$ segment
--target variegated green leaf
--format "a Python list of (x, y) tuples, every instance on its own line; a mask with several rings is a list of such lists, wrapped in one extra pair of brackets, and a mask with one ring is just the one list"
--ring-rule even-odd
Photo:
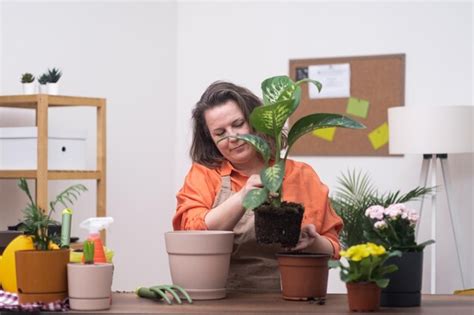
[(256, 150), (256, 151), (260, 153), (266, 164), (270, 158), (271, 152), (270, 148), (267, 142), (259, 136), (251, 134), (244, 134), (246, 135), (241, 135), (235, 136), (235, 138), (243, 140), (252, 145)]
[(277, 163), (270, 167), (266, 168), (262, 170), (260, 175), (262, 180), (263, 185), (271, 192), (277, 192), (280, 188), (282, 184), (285, 169), (284, 166), (284, 161), (279, 161), (281, 162)]
[(337, 114), (321, 113), (311, 114), (300, 119), (294, 124), (289, 132), (288, 137), (288, 151), (298, 138), (305, 134), (314, 130), (322, 128), (335, 127), (339, 127), (357, 129), (362, 129), (366, 127), (364, 125), (352, 119), (342, 115)]
[(257, 188), (259, 189), (254, 189), (247, 193), (247, 194), (244, 199), (243, 204), (244, 208), (248, 210), (254, 209), (264, 203), (267, 199), (269, 191), (265, 188)]
[(295, 85), (299, 86), (303, 83), (307, 83), (306, 82), (314, 84), (317, 88), (319, 93), (320, 91), (321, 93), (322, 85), (319, 81), (318, 81), (307, 78), (296, 82)]
[(267, 79), (262, 82), (261, 86), (263, 94), (264, 105), (269, 105), (274, 104), (280, 101), (292, 99), (294, 93), (297, 87), (293, 81), (287, 76), (276, 76)]
[(272, 105), (256, 107), (252, 112), (250, 116), (250, 122), (253, 127), (258, 131), (262, 132), (271, 136), (275, 138), (279, 135), (288, 117), (295, 111), (294, 100), (289, 100), (284, 100)]

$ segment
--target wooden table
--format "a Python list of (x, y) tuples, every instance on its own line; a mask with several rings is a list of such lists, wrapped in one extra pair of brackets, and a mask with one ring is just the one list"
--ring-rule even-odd
[[(196, 301), (192, 304), (170, 305), (137, 297), (131, 293), (114, 293), (112, 307), (109, 311), (93, 313), (130, 314), (253, 314), (312, 314), (316, 313), (327, 314), (348, 314), (347, 295), (343, 294), (331, 294), (327, 296), (326, 305), (321, 305), (304, 302), (286, 301), (282, 299), (280, 294), (274, 293), (253, 294), (247, 293), (230, 292), (226, 299), (209, 301)], [(423, 295), (422, 307), (406, 308), (381, 308), (379, 314), (439, 314), (456, 315), (463, 314), (474, 315), (474, 296), (442, 295)], [(65, 314), (73, 314), (78, 312), (72, 311)]]

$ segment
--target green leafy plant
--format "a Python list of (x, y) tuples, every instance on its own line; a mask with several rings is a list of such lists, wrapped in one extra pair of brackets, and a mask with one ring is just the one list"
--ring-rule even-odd
[(48, 69), (48, 74), (47, 72), (48, 79), (48, 83), (57, 83), (61, 77), (62, 75), (61, 71), (58, 69), (54, 68), (52, 69)]
[(387, 287), (389, 283), (389, 279), (384, 277), (387, 274), (395, 271), (399, 269), (395, 264), (389, 265), (384, 265), (388, 258), (396, 256), (400, 257), (402, 252), (398, 251), (388, 252), (383, 246), (372, 243), (354, 245), (347, 249), (347, 251), (341, 251), (339, 254), (347, 260), (347, 264), (346, 264), (339, 260), (330, 260), (328, 264), (330, 268), (341, 268), (340, 277), (343, 282), (375, 282), (379, 287), (383, 288)]
[(55, 235), (54, 237), (49, 234), (48, 230), (48, 226), (57, 224), (58, 223), (51, 218), (51, 214), (55, 211), (55, 207), (60, 204), (66, 208), (73, 204), (74, 200), (77, 200), (79, 195), (83, 192), (87, 191), (87, 188), (83, 184), (78, 184), (71, 186), (59, 194), (54, 200), (50, 202), (50, 209), (48, 213), (42, 209), (39, 208), (33, 199), (30, 192), (27, 181), (22, 177), (19, 181), (18, 185), (21, 190), (25, 192), (29, 200), (29, 203), (23, 211), (24, 217), (21, 228), (27, 235), (31, 235), (33, 240), (34, 245), (37, 250), (49, 250), (50, 241), (59, 245), (59, 236)]
[(35, 78), (35, 76), (33, 74), (29, 73), (24, 73), (23, 75), (22, 73), (21, 79), (21, 83), (25, 84), (26, 83), (30, 83), (34, 82)]
[(274, 140), (275, 144), (275, 150), (273, 155), (268, 141), (257, 135), (251, 134), (224, 137), (218, 141), (228, 138), (240, 139), (253, 145), (263, 158), (266, 167), (260, 173), (264, 188), (251, 190), (244, 199), (243, 205), (247, 209), (255, 209), (266, 201), (275, 207), (281, 206), (282, 185), (286, 162), (289, 153), (292, 146), (301, 136), (314, 130), (322, 128), (337, 127), (360, 129), (366, 127), (360, 123), (340, 114), (316, 113), (303, 117), (294, 123), (288, 133), (287, 149), (282, 158), (280, 153), (282, 149), (282, 136), (285, 123), (299, 106), (301, 97), (301, 84), (308, 82), (316, 86), (320, 91), (322, 87), (318, 81), (307, 79), (294, 82), (287, 76), (276, 76), (264, 80), (261, 85), (263, 96), (263, 106), (255, 107), (250, 116), (250, 123), (255, 130)]
[(48, 74), (45, 73), (43, 74), (38, 78), (38, 82), (42, 85), (44, 85), (48, 83), (49, 77), (48, 79)]
[(369, 241), (364, 232), (372, 229), (372, 224), (365, 214), (366, 210), (373, 205), (380, 205), (387, 207), (392, 204), (402, 203), (419, 199), (434, 191), (434, 188), (422, 187), (416, 187), (403, 195), (399, 190), (395, 192), (379, 193), (373, 184), (368, 174), (364, 174), (360, 171), (348, 170), (346, 174), (342, 173), (337, 180), (339, 185), (334, 191), (330, 199), (333, 207), (336, 212), (342, 219), (344, 223), (344, 227), (340, 235), (340, 240), (344, 248), (346, 248)]
[(95, 247), (94, 242), (87, 240), (86, 240), (83, 245), (83, 249), (84, 261), (85, 264), (94, 264), (94, 255)]

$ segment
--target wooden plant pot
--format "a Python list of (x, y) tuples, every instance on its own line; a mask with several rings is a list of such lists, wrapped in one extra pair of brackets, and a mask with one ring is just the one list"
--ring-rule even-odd
[(114, 266), (110, 263), (96, 264), (69, 263), (67, 266), (68, 278), (69, 300), (71, 309), (88, 311), (95, 310), (105, 310), (110, 308), (111, 302), (111, 290)]
[(256, 239), (259, 244), (267, 244), (278, 243), (285, 247), (294, 247), (297, 243), (299, 239), (301, 228), (301, 223), (303, 218), (304, 208), (301, 204), (289, 202), (282, 202), (281, 207), (276, 208), (267, 203), (264, 204), (254, 209), (255, 217), (255, 229)]
[(67, 248), (63, 250), (50, 250), (46, 251), (30, 250), (19, 251), (15, 252), (16, 272), (19, 300), (20, 303), (25, 303), (42, 302), (47, 303), (65, 299), (68, 295), (67, 290), (67, 265), (69, 261), (70, 252)]
[(291, 300), (315, 300), (324, 305), (327, 292), (328, 276), (329, 271), (328, 262), (330, 255), (324, 254), (300, 253), (279, 253), (277, 256), (281, 275), (282, 293), (284, 299)]
[(199, 300), (208, 300), (226, 298), (226, 285), (230, 263), (230, 259), (233, 248), (234, 233), (230, 231), (175, 231), (165, 233), (165, 239), (169, 260), (170, 271), (173, 284), (181, 286), (188, 292), (192, 299)]
[(380, 304), (381, 288), (377, 286), (374, 282), (359, 282), (355, 283), (346, 283), (348, 294), (348, 302), (350, 311), (355, 312), (370, 312), (379, 310)]

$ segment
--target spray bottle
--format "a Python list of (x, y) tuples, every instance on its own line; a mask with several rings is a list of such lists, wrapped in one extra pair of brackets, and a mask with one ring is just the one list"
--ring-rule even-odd
[(80, 223), (80, 227), (88, 230), (89, 234), (87, 240), (94, 242), (94, 263), (107, 263), (102, 243), (99, 232), (103, 229), (106, 229), (113, 221), (113, 217), (92, 217)]

